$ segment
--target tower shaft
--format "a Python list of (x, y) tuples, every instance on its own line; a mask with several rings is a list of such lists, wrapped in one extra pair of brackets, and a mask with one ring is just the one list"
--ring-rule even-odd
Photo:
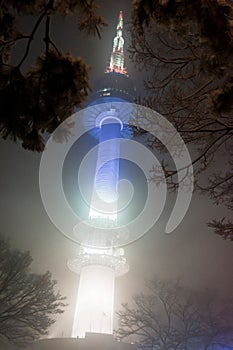
[(110, 266), (90, 265), (82, 268), (79, 283), (77, 301), (72, 332), (72, 337), (85, 337), (85, 333), (90, 332), (99, 333), (112, 334), (113, 330), (113, 313), (115, 272)]
[[(110, 109), (110, 110), (102, 113), (96, 118), (96, 123), (99, 128), (99, 139), (96, 174), (89, 215), (90, 219), (94, 219), (98, 218), (103, 219), (108, 219), (113, 221), (117, 220), (117, 204), (118, 194), (117, 189), (119, 178), (119, 161), (120, 147), (119, 140), (121, 136), (121, 130), (123, 126), (115, 109)], [(104, 205), (101, 209), (100, 199)]]

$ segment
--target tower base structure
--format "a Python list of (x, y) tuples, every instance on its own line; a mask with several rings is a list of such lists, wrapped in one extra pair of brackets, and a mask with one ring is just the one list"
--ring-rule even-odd
[(31, 344), (26, 350), (95, 350), (99, 349), (104, 350), (136, 350), (136, 346), (134, 344), (126, 343), (119, 341), (114, 341), (113, 335), (108, 334), (90, 333), (86, 333), (86, 338), (57, 338), (45, 339), (37, 341)]
[(68, 261), (68, 266), (71, 271), (80, 274), (79, 286), (78, 290), (72, 332), (72, 337), (84, 338), (89, 332), (113, 335), (114, 294), (115, 277), (128, 273), (129, 267), (124, 256), (124, 252), (123, 248), (110, 248), (100, 249), (81, 246), (78, 257)]

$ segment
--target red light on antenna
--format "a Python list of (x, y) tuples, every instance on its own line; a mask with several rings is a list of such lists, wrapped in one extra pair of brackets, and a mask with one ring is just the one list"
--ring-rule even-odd
[(120, 20), (121, 19), (123, 18), (123, 14), (122, 11), (120, 11), (119, 16)]

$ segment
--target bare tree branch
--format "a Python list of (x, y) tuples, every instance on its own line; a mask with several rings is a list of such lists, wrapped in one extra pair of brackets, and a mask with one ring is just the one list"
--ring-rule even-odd
[(182, 349), (190, 350), (196, 348), (203, 350), (208, 349), (215, 349), (216, 346), (223, 346), (227, 349), (232, 349), (233, 345), (232, 332), (233, 328), (232, 319), (229, 313), (222, 307), (216, 308), (217, 299), (208, 293), (195, 293), (184, 289), (179, 284), (155, 279), (156, 280), (150, 282), (147, 293), (134, 296), (131, 308), (126, 304), (122, 304), (122, 310), (118, 311), (119, 323), (119, 329), (115, 332), (119, 339), (128, 338), (136, 342), (138, 348), (143, 350)]
[(19, 346), (24, 346), (29, 341), (38, 339), (40, 335), (46, 334), (49, 327), (54, 321), (53, 316), (63, 312), (65, 298), (60, 295), (60, 293), (55, 291), (56, 281), (52, 280), (49, 271), (42, 275), (35, 274), (30, 271), (30, 265), (32, 260), (28, 252), (24, 253), (17, 250), (11, 250), (7, 242), (1, 236), (0, 243), (1, 254), (0, 261), (0, 333), (12, 342)]

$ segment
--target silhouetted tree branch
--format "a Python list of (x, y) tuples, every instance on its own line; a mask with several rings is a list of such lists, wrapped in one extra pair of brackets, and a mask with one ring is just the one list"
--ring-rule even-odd
[[(196, 188), (203, 193), (208, 193), (215, 203), (225, 204), (228, 208), (233, 199), (231, 175), (233, 171), (232, 155), (233, 137), (233, 45), (232, 27), (233, 5), (232, 1), (221, 0), (169, 1), (158, 0), (151, 2), (147, 0), (138, 0), (134, 2), (132, 17), (133, 23), (131, 30), (132, 39), (130, 54), (137, 67), (149, 73), (145, 81), (146, 97), (142, 97), (140, 102), (158, 111), (170, 121), (181, 135), (191, 152), (195, 174)], [(164, 163), (162, 167), (171, 190), (177, 189), (177, 170)], [(225, 165), (225, 170), (212, 173), (211, 165), (220, 159)], [(150, 145), (164, 151), (163, 147), (150, 138)], [(156, 168), (152, 178), (159, 181), (159, 175)], [(208, 176), (208, 182), (202, 175), (204, 171)], [(145, 140), (148, 135), (144, 134)]]
[(220, 219), (222, 220), (213, 220), (213, 221), (208, 223), (208, 226), (214, 229), (214, 232), (219, 235), (224, 239), (227, 239), (233, 241), (233, 227), (232, 222), (224, 220), (226, 219), (224, 218)]
[(13, 343), (19, 346), (23, 346), (29, 342), (37, 339), (42, 335), (47, 334), (48, 329), (54, 322), (53, 315), (63, 312), (62, 308), (66, 305), (63, 302), (65, 298), (60, 295), (60, 293), (55, 291), (56, 281), (51, 279), (51, 273), (47, 272), (41, 275), (31, 272), (30, 267), (32, 259), (29, 253), (11, 249), (7, 241), (0, 237), (0, 248), (1, 252), (0, 259), (0, 333)]
[[(52, 24), (51, 19), (57, 15), (64, 17), (76, 15), (77, 21), (77, 29), (91, 35), (97, 35), (100, 39), (100, 29), (106, 25), (102, 17), (97, 14), (98, 7), (94, 1), (84, 0), (68, 1), (52, 0), (44, 1), (40, 0), (26, 1), (3, 0), (0, 4), (0, 122), (0, 134), (4, 139), (9, 138), (21, 141), (24, 148), (40, 152), (44, 150), (44, 133), (50, 133), (63, 121), (71, 115), (75, 107), (80, 107), (86, 98), (90, 87), (88, 81), (89, 66), (79, 57), (75, 58), (68, 54), (63, 54), (51, 37)], [(44, 26), (44, 50), (37, 59), (35, 65), (25, 71), (25, 64), (29, 56), (34, 38), (40, 26)], [(35, 19), (35, 23), (30, 33), (25, 35), (21, 33), (17, 25), (17, 19), (21, 16), (32, 15)], [(15, 42), (26, 42), (24, 51), (16, 64), (12, 65), (12, 49)]]
[(133, 305), (123, 304), (123, 309), (118, 312), (119, 320), (119, 328), (116, 333), (120, 339), (128, 338), (132, 341), (136, 342), (139, 349), (153, 350), (170, 349), (176, 350), (207, 349), (215, 349), (218, 345), (230, 350), (233, 345), (232, 331), (233, 327), (231, 315), (232, 305), (228, 304), (228, 311), (222, 306), (217, 305), (216, 300), (212, 293), (195, 293), (184, 289), (177, 283), (167, 281), (155, 280), (148, 284), (148, 292), (133, 297)]

